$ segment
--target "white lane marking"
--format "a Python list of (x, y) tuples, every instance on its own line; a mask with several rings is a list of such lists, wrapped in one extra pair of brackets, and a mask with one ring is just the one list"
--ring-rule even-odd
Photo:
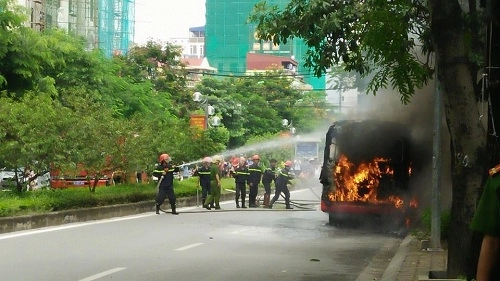
[(175, 249), (175, 251), (182, 251), (192, 248), (205, 244), (203, 243), (196, 243), (188, 245), (187, 246)]
[(250, 229), (251, 228), (241, 228), (241, 229), (233, 231), (233, 232), (230, 233), (232, 234), (237, 234), (241, 233)]
[(88, 222), (84, 222), (55, 227), (50, 227), (31, 230), (28, 230), (24, 232), (18, 232), (10, 234), (2, 235), (0, 236), (0, 240), (3, 240), (13, 238), (37, 234), (50, 232), (81, 227), (91, 225), (102, 224), (112, 222), (122, 221), (136, 219), (150, 216), (154, 216), (156, 214), (147, 214), (137, 215), (125, 217), (115, 218), (103, 220)]
[(96, 280), (107, 275), (109, 275), (122, 270), (127, 269), (123, 267), (118, 267), (113, 269), (112, 269), (96, 274), (83, 279), (78, 280), (81, 281), (91, 281)]
[[(0, 235), (0, 240), (4, 240), (8, 239), (37, 234), (57, 231), (62, 230), (75, 228), (92, 225), (121, 221), (136, 219), (151, 216), (157, 216), (153, 213), (144, 214), (124, 217), (107, 219), (96, 221), (76, 223), (62, 226), (54, 227), (49, 227), (30, 230), (15, 232), (15, 233)], [(178, 209), (185, 211), (199, 209), (196, 205), (191, 207), (186, 207)], [(229, 200), (227, 201), (220, 202), (220, 204), (234, 204), (234, 200)], [(302, 189), (300, 190), (291, 191), (290, 193), (296, 193), (310, 190), (308, 189)]]

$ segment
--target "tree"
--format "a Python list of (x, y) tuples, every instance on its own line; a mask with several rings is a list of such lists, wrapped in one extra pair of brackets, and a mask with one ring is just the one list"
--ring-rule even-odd
[(291, 80), (279, 70), (271, 70), (265, 73), (239, 77), (233, 77), (221, 79), (211, 78), (205, 78), (196, 89), (208, 98), (208, 102), (214, 105), (216, 109), (222, 116), (222, 122), (229, 131), (229, 148), (243, 146), (252, 136), (263, 136), (269, 134), (276, 134), (283, 130), (282, 119), (292, 120), (295, 127), (302, 133), (306, 133), (310, 131), (321, 116), (324, 116), (325, 110), (324, 104), (325, 92), (308, 93), (299, 91), (291, 86)]
[[(468, 1), (466, 7), (461, 7), (458, 0), (444, 0), (348, 1), (314, 0), (310, 1), (292, 0), (284, 9), (267, 6), (265, 2), (257, 4), (249, 20), (257, 24), (258, 33), (262, 40), (271, 40), (276, 44), (284, 43), (295, 37), (302, 39), (310, 49), (307, 54), (305, 66), (313, 68), (316, 74), (320, 75), (333, 65), (343, 63), (345, 71), (355, 71), (364, 76), (373, 75), (368, 87), (368, 92), (374, 93), (381, 88), (391, 87), (398, 91), (403, 103), (409, 103), (415, 89), (424, 86), (436, 70), (444, 98), (445, 113), (451, 140), (453, 194), (452, 199), (452, 234), (449, 239), (448, 273), (451, 278), (464, 273), (466, 254), (471, 237), (469, 226), (486, 172), (487, 159), (485, 130), (480, 122), (475, 89), (478, 64), (476, 58), (481, 56), (478, 30), (480, 25), (477, 1)], [(435, 53), (435, 66), (431, 64), (432, 51)]]

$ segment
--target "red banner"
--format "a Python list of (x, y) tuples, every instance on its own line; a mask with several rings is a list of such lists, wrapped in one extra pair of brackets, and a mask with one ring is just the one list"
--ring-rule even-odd
[(206, 118), (206, 116), (204, 115), (194, 115), (194, 114), (190, 116), (190, 126), (193, 127), (197, 127), (203, 130), (205, 130), (207, 125)]

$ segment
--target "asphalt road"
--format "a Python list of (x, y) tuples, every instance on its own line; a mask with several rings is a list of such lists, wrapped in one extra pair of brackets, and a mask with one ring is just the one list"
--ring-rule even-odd
[(304, 207), (286, 211), (282, 205), (272, 210), (262, 209), (235, 209), (233, 201), (222, 204), (222, 211), (208, 211), (199, 207), (179, 209), (180, 215), (146, 213), (141, 215), (86, 223), (82, 223), (0, 235), (0, 280), (78, 280), (82, 281), (101, 280), (317, 280), (353, 281), (379, 280), (401, 241), (401, 237), (375, 228), (338, 228), (327, 225), (328, 216), (318, 210), (318, 198), (308, 189), (293, 192), (292, 197)]

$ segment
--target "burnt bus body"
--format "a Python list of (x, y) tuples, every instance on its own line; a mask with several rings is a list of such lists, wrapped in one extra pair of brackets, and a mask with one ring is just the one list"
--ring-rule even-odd
[[(323, 188), (321, 202), (321, 211), (329, 213), (329, 223), (341, 223), (347, 221), (369, 219), (374, 217), (394, 220), (398, 222), (403, 222), (409, 208), (411, 193), (409, 185), (411, 174), (410, 143), (410, 133), (406, 127), (397, 123), (373, 120), (344, 120), (335, 122), (330, 127), (326, 135), (323, 165), (320, 178)], [(363, 174), (362, 168), (366, 168), (367, 172)]]

